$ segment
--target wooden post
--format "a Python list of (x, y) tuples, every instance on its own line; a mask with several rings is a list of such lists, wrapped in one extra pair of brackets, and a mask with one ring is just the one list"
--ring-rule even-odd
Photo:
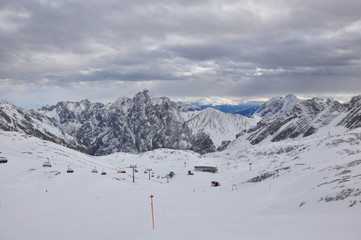
[(153, 198), (154, 197), (151, 193), (150, 197), (151, 199), (151, 207), (152, 221), (152, 225), (153, 231), (155, 227), (154, 218), (154, 213)]

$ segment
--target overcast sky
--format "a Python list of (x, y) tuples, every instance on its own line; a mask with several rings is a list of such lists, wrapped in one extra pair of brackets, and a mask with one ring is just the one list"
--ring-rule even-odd
[(160, 96), (167, 96), (173, 99), (214, 99), (231, 103), (238, 100), (261, 99), (293, 93), (299, 96), (333, 96), (340, 98), (361, 94), (361, 0), (261, 0), (257, 1), (209, 0), (6, 0), (0, 0), (0, 98), (21, 106), (40, 106), (66, 100), (113, 101), (121, 96), (132, 96), (145, 88)]

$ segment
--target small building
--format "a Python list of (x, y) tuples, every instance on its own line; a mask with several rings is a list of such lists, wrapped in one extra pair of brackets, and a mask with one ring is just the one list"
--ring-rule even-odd
[(210, 166), (195, 166), (195, 171), (205, 172), (216, 173), (217, 173), (218, 169), (216, 167)]

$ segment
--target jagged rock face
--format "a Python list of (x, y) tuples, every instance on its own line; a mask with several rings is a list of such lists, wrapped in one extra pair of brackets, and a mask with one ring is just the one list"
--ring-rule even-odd
[(15, 131), (31, 135), (39, 138), (45, 140), (54, 142), (76, 150), (83, 152), (87, 152), (86, 148), (82, 145), (74, 138), (60, 130), (51, 124), (42, 122), (34, 118), (28, 114), (26, 110), (17, 107), (5, 101), (1, 100), (0, 103), (0, 129), (7, 131)]
[(361, 127), (361, 95), (360, 95), (352, 98), (349, 104), (348, 111), (346, 116), (343, 120), (342, 118), (341, 122), (338, 124), (344, 126), (350, 129)]
[[(146, 90), (130, 98), (119, 98), (116, 102), (107, 104), (95, 103), (85, 100), (78, 102), (60, 102), (53, 106), (47, 106), (37, 110), (26, 110), (18, 108), (4, 101), (0, 105), (0, 128), (9, 131), (17, 131), (33, 135), (40, 138), (53, 141), (69, 147), (83, 151), (86, 149), (92, 155), (103, 155), (120, 151), (124, 152), (137, 153), (162, 148), (192, 150), (201, 154), (216, 151), (216, 145), (221, 152), (236, 136), (249, 140), (251, 144), (257, 144), (265, 140), (272, 141), (280, 141), (291, 138), (306, 137), (314, 134), (324, 127), (356, 128), (361, 126), (361, 95), (353, 98), (346, 104), (342, 104), (334, 100), (317, 98), (302, 101), (291, 95), (281, 98), (274, 98), (264, 104), (255, 114), (257, 118), (250, 120), (238, 115), (230, 116), (213, 109), (203, 110), (199, 112), (185, 113), (182, 106), (164, 97), (156, 97)], [(254, 126), (258, 118), (263, 118)]]
[(194, 135), (181, 116), (182, 108), (176, 103), (164, 97), (160, 98), (153, 96), (148, 90), (139, 93), (132, 98), (121, 98), (112, 104), (106, 105), (97, 103), (93, 104), (88, 101), (83, 101), (79, 103), (75, 103), (63, 102), (51, 107), (41, 108), (40, 113), (48, 116), (49, 120), (61, 128), (72, 134), (77, 136), (81, 141), (89, 150), (91, 154), (98, 155), (103, 155), (120, 151), (134, 153), (138, 153), (160, 148), (183, 149), (188, 149), (201, 153), (205, 153), (215, 151), (215, 147), (208, 135), (200, 133)]
[(90, 119), (92, 119), (92, 122), (97, 121), (102, 121), (100, 116), (104, 114), (103, 110), (105, 105), (100, 103), (96, 103), (94, 104), (87, 100), (83, 100), (80, 102), (60, 102), (53, 106), (46, 106), (37, 111), (31, 110), (31, 114), (36, 117), (41, 119), (43, 121), (50, 121), (57, 126), (62, 129), (66, 131), (71, 133), (75, 131), (79, 127)]
[(231, 142), (232, 141), (222, 141), (222, 145), (217, 148), (217, 151), (222, 151), (226, 149), (229, 145)]
[[(253, 144), (257, 144), (269, 137), (271, 142), (280, 141), (289, 138), (295, 138), (301, 136), (306, 137), (315, 133), (318, 129), (331, 123), (341, 113), (345, 111), (345, 105), (331, 99), (326, 100), (319, 98), (315, 98), (303, 101), (297, 100), (289, 96), (277, 101), (281, 107), (269, 114), (257, 124), (257, 126), (249, 131), (250, 135), (247, 139)], [(266, 106), (270, 106), (272, 104), (265, 103)], [(264, 111), (265, 107), (261, 107), (261, 111)], [(270, 102), (275, 102), (273, 98)]]

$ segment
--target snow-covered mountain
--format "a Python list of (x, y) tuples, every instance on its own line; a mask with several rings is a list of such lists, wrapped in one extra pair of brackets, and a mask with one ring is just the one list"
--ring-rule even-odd
[(343, 104), (335, 100), (331, 99), (316, 98), (305, 100), (300, 100), (291, 94), (283, 98), (273, 98), (260, 107), (254, 115), (262, 117), (262, 120), (258, 122), (257, 126), (249, 130), (247, 139), (253, 144), (259, 143), (267, 139), (272, 142), (279, 141), (290, 138), (293, 139), (301, 137), (306, 137), (316, 133), (329, 134), (336, 134), (344, 131), (348, 128), (352, 128), (360, 126), (360, 96), (352, 98), (351, 102)]
[(183, 112), (187, 125), (191, 128), (193, 132), (203, 132), (209, 135), (216, 147), (220, 147), (224, 141), (233, 141), (240, 132), (243, 132), (250, 128), (256, 126), (257, 120), (239, 115), (233, 114), (228, 114), (212, 108), (207, 108), (201, 111)]
[(266, 102), (258, 108), (258, 110), (253, 114), (255, 115), (264, 118), (273, 118), (276, 116), (286, 115), (286, 116), (291, 114), (294, 106), (302, 101), (292, 94), (290, 94), (285, 97), (277, 97), (273, 98)]
[(42, 122), (28, 114), (26, 110), (19, 108), (12, 104), (4, 100), (0, 100), (0, 129), (7, 131), (15, 131), (37, 137), (46, 140), (52, 141), (77, 150), (83, 152), (87, 152), (86, 148), (75, 138), (66, 133), (53, 125), (54, 124)]
[(160, 148), (187, 149), (200, 153), (212, 152), (224, 142), (234, 140), (237, 134), (255, 125), (256, 121), (239, 115), (227, 114), (214, 109), (209, 109), (193, 112), (187, 112), (183, 106), (165, 97), (157, 97), (146, 89), (131, 98), (119, 98), (115, 102), (106, 104), (98, 103), (92, 103), (86, 99), (80, 102), (60, 102), (53, 106), (46, 106), (38, 110), (31, 110), (30, 113), (39, 120), (53, 124), (70, 134), (77, 137), (88, 149), (91, 154), (102, 155), (120, 151), (124, 152), (137, 153)]
[(350, 129), (353, 129), (361, 127), (361, 95), (357, 96), (356, 96), (351, 99), (350, 103), (347, 104), (347, 115), (343, 118), (339, 124), (340, 125), (344, 126)]
[(104, 155), (120, 151), (132, 153), (137, 153), (162, 148), (190, 150), (200, 153), (214, 152), (216, 149), (220, 151), (226, 148), (228, 144), (236, 138), (242, 136), (243, 141), (248, 141), (252, 144), (257, 144), (266, 140), (273, 142), (306, 137), (314, 134), (323, 136), (341, 133), (349, 129), (361, 127), (361, 96), (356, 96), (349, 102), (344, 104), (332, 99), (315, 98), (306, 100), (301, 100), (291, 94), (284, 97), (274, 98), (263, 104), (251, 118), (221, 112), (215, 109), (208, 108), (200, 111), (187, 112), (183, 106), (165, 97), (158, 97), (145, 90), (130, 98), (122, 97), (111, 103), (92, 103), (87, 100), (76, 102), (60, 102), (53, 106), (46, 106), (37, 110), (28, 110), (20, 109), (3, 101), (1, 103), (2, 109), (15, 109), (16, 114), (24, 115), (11, 121), (6, 121), (15, 114), (2, 112), (2, 129), (24, 132), (46, 139), (53, 138), (53, 142), (62, 142), (74, 148), (82, 148), (76, 141), (77, 139), (92, 155)]
[[(158, 98), (147, 92), (142, 92), (131, 98), (120, 98), (115, 103), (105, 104), (91, 103), (85, 100), (77, 103), (63, 102), (31, 113), (42, 121), (35, 120), (23, 110), (5, 102), (1, 102), (0, 121), (5, 130), (0, 130), (0, 155), (7, 158), (8, 162), (0, 165), (0, 229), (1, 239), (29, 239), (40, 240), (85, 239), (90, 240), (104, 238), (110, 240), (122, 238), (167, 240), (176, 237), (180, 239), (217, 239), (290, 240), (320, 239), (337, 240), (341, 239), (358, 240), (361, 234), (360, 222), (361, 218), (361, 137), (360, 118), (361, 96), (353, 97), (349, 103), (342, 104), (331, 99), (320, 99), (298, 100), (290, 96), (276, 100), (277, 111), (263, 107), (258, 116), (263, 119), (254, 127), (243, 132), (222, 151), (200, 154), (187, 150), (157, 149), (135, 154), (119, 152), (104, 156), (93, 156), (44, 140), (45, 136), (41, 134), (36, 137), (28, 136), (22, 128), (34, 129), (28, 133), (33, 135), (42, 128), (44, 132), (59, 131), (44, 122), (53, 123), (74, 134), (97, 137), (111, 146), (113, 140), (122, 139), (121, 135), (111, 138), (113, 134), (123, 134), (122, 129), (127, 129), (129, 136), (138, 137), (146, 142), (156, 128), (169, 138), (173, 132), (167, 126), (178, 129), (178, 134), (203, 132), (206, 136), (231, 133), (226, 129), (243, 130), (243, 124), (237, 125), (237, 118), (225, 120), (219, 112), (211, 110), (189, 114), (184, 112), (166, 98)], [(195, 166), (217, 166), (218, 173), (196, 172)], [(290, 133), (283, 138), (272, 140), (283, 131)], [(151, 221), (151, 213), (155, 213), (155, 230)], [(49, 159), (52, 167), (43, 167), (43, 163)], [(214, 181), (220, 182), (220, 187), (211, 187)], [(253, 140), (258, 138), (262, 144), (253, 144)], [(171, 179), (167, 177), (170, 172), (176, 173)], [(137, 171), (133, 172), (131, 166), (137, 166)], [(225, 128), (216, 132), (220, 125)], [(68, 173), (70, 167), (74, 172)]]
[(183, 110), (178, 104), (165, 97), (156, 97), (146, 89), (144, 91), (137, 94), (132, 98), (119, 98), (113, 103), (106, 104), (96, 103), (92, 103), (87, 100), (79, 102), (61, 102), (53, 106), (47, 106), (37, 111), (33, 111), (33, 115), (44, 121), (50, 121), (63, 130), (78, 137), (81, 141), (89, 150), (91, 154), (98, 155), (103, 155), (121, 151), (135, 153), (147, 151), (160, 148), (181, 149), (188, 149), (196, 152), (203, 153), (215, 151), (215, 147), (209, 136), (203, 133), (193, 133), (189, 127), (185, 123), (181, 114)]

